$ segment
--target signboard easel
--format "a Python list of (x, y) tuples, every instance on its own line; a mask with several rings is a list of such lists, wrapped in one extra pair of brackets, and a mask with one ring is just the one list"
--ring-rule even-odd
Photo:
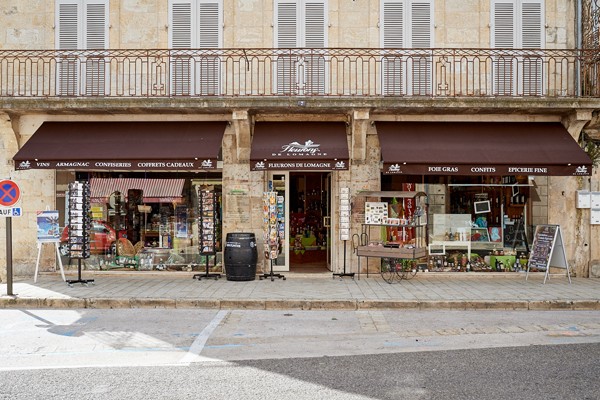
[(57, 210), (49, 210), (48, 208), (44, 211), (38, 211), (36, 216), (37, 230), (37, 245), (38, 251), (34, 277), (34, 284), (37, 280), (42, 249), (45, 243), (54, 245), (63, 281), (66, 281), (59, 246), (61, 234), (60, 228), (58, 222), (59, 218), (59, 214)]
[(59, 248), (59, 242), (50, 242), (38, 241), (37, 244), (38, 251), (35, 270), (34, 279), (34, 283), (36, 283), (39, 269), (40, 257), (41, 257), (42, 245), (46, 243), (47, 244), (54, 244), (61, 274), (63, 281), (67, 281), (65, 276)]
[(544, 285), (549, 277), (550, 267), (561, 268), (566, 269), (569, 282), (571, 284), (570, 272), (564, 247), (561, 230), (559, 225), (538, 225), (535, 230), (531, 252), (527, 266), (526, 281), (531, 267), (540, 270), (545, 270)]

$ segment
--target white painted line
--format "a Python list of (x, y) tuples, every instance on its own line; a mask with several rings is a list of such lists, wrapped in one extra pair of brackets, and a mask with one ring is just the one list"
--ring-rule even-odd
[(196, 338), (190, 347), (188, 351), (184, 357), (180, 361), (180, 363), (189, 363), (203, 361), (207, 361), (211, 360), (210, 358), (202, 357), (201, 358), (200, 354), (204, 348), (207, 341), (210, 336), (218, 326), (224, 318), (228, 315), (229, 311), (225, 310), (220, 310), (211, 321)]

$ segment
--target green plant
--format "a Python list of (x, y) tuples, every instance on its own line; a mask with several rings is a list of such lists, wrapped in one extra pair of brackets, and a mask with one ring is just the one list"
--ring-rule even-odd
[(594, 167), (596, 168), (600, 166), (600, 142), (596, 140), (592, 140), (589, 136), (584, 133), (581, 139), (582, 139), (581, 146), (590, 158)]

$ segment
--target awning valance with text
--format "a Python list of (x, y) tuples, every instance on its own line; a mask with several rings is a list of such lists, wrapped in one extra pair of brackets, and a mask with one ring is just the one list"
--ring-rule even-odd
[(342, 122), (257, 122), (255, 125), (250, 159), (252, 171), (269, 170), (347, 170), (349, 157), (346, 128), (346, 124)]
[(16, 170), (39, 169), (107, 170), (206, 170), (215, 168), (227, 122), (108, 122), (97, 121), (93, 122), (44, 122), (13, 158)]
[(92, 203), (106, 203), (113, 192), (120, 192), (126, 202), (129, 189), (141, 189), (144, 203), (171, 202), (180, 200), (182, 196), (185, 180), (180, 178), (164, 179), (134, 178), (90, 178), (90, 195)]
[(586, 176), (591, 174), (592, 163), (590, 158), (560, 123), (490, 122), (375, 122), (380, 143), (383, 162), (383, 173), (388, 174), (427, 175), (521, 175), (544, 176)]

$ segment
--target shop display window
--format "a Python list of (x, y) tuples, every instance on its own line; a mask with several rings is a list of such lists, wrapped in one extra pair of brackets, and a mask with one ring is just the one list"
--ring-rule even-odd
[[(196, 187), (208, 188), (215, 192), (215, 204), (214, 249), (217, 257), (210, 257), (211, 269), (218, 270), (222, 268), (221, 263), (222, 242), (221, 203), (222, 199), (220, 173), (209, 178), (199, 179), (197, 174), (145, 173), (76, 173), (61, 171), (57, 175), (57, 203), (64, 214), (59, 217), (65, 223), (68, 209), (78, 205), (69, 205), (69, 197), (65, 189), (71, 181), (79, 180), (89, 182), (91, 195), (88, 215), (91, 221), (90, 230), (90, 257), (86, 261), (86, 268), (97, 269), (128, 268), (143, 270), (177, 270), (192, 271), (206, 269), (206, 258), (199, 250), (198, 199)], [(68, 225), (63, 231), (60, 247), (65, 264), (69, 264), (68, 239)]]

